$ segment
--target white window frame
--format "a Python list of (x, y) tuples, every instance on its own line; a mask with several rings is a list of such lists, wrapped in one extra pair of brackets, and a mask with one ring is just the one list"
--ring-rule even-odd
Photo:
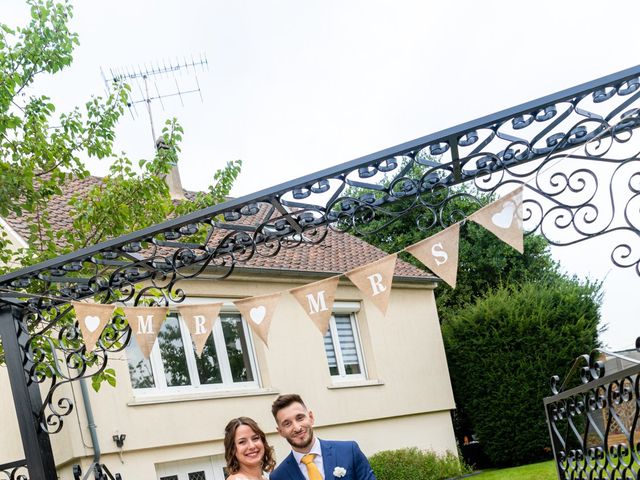
[[(331, 375), (332, 382), (337, 383), (345, 382), (362, 381), (368, 378), (361, 342), (361, 337), (356, 314), (360, 308), (360, 304), (356, 302), (335, 302), (329, 325), (330, 332), (338, 369), (338, 375)], [(345, 315), (349, 315), (350, 319), (358, 361), (362, 372), (358, 374), (346, 374), (342, 354), (337, 328), (335, 321), (335, 314)], [(326, 349), (325, 351), (325, 359), (326, 357)]]
[(204, 471), (207, 480), (224, 480), (224, 475), (223, 470), (226, 464), (222, 455), (215, 456), (197, 459), (183, 460), (160, 464), (156, 464), (156, 475), (157, 479), (174, 475), (178, 476), (178, 480), (188, 480), (188, 474), (198, 471)]
[[(246, 340), (247, 352), (254, 380), (246, 382), (233, 382), (226, 346), (224, 339), (221, 319), (217, 318), (212, 332), (222, 378), (222, 384), (201, 384), (197, 370), (196, 357), (189, 331), (177, 309), (169, 312), (168, 317), (173, 316), (178, 318), (183, 346), (187, 364), (187, 368), (191, 384), (183, 386), (168, 386), (161, 355), (159, 341), (155, 342), (149, 358), (152, 370), (155, 386), (144, 388), (134, 388), (135, 395), (153, 395), (190, 393), (201, 392), (216, 392), (254, 390), (260, 388), (261, 384), (254, 346), (253, 333), (245, 320), (232, 303), (225, 303), (221, 309), (219, 315), (231, 314), (239, 316), (243, 325), (243, 329), (246, 333)], [(184, 302), (188, 304), (216, 303), (216, 300), (195, 299), (195, 302)]]

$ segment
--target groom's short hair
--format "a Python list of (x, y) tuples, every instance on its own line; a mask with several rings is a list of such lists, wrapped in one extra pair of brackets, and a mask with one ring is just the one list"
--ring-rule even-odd
[(294, 403), (300, 403), (306, 410), (306, 406), (299, 394), (285, 394), (280, 396), (272, 403), (272, 413), (273, 417), (277, 419), (277, 413), (281, 410), (289, 406)]

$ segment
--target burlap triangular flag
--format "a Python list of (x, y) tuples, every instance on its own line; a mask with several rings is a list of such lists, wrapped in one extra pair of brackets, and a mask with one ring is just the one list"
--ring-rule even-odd
[(233, 302), (252, 329), (262, 340), (268, 346), (268, 337), (270, 326), (274, 312), (281, 295), (280, 293), (273, 294), (255, 297), (239, 300)]
[(111, 319), (116, 305), (110, 304), (106, 305), (80, 302), (71, 302), (76, 314), (76, 318), (83, 337), (87, 352), (92, 352), (96, 345), (104, 328)]
[(340, 276), (333, 277), (290, 290), (290, 292), (298, 302), (323, 335), (325, 335), (329, 327), (330, 319)]
[(166, 318), (168, 311), (168, 307), (123, 307), (124, 314), (128, 321), (133, 334), (140, 349), (145, 359), (148, 359), (162, 325)]
[(370, 299), (373, 303), (384, 315), (387, 311), (395, 267), (397, 258), (397, 254), (392, 254), (372, 263), (357, 268), (345, 273), (345, 274), (362, 292), (366, 297)]
[(516, 190), (475, 212), (468, 218), (482, 226), (493, 233), (500, 239), (511, 246), (522, 254), (524, 250), (523, 229), (523, 215), (522, 211), (523, 199), (523, 187), (519, 186)]
[(212, 304), (188, 305), (178, 307), (179, 312), (191, 335), (197, 356), (200, 357), (207, 340), (211, 334), (212, 330), (223, 304), (221, 303), (216, 303)]
[(415, 257), (433, 272), (453, 288), (455, 288), (456, 284), (458, 263), (459, 241), (460, 224), (456, 223), (435, 235), (408, 247), (404, 250)]

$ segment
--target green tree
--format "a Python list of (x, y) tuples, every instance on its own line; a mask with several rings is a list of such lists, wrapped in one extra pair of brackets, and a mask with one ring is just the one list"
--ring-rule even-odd
[[(548, 383), (551, 375), (565, 372), (573, 359), (596, 345), (598, 332), (600, 285), (584, 283), (563, 274), (551, 255), (546, 240), (538, 234), (526, 235), (524, 241), (524, 254), (519, 253), (482, 227), (471, 222), (465, 222), (460, 231), (458, 276), (455, 290), (442, 282), (435, 292), (457, 408), (453, 415), (456, 434), (460, 441), (466, 435), (479, 434), (493, 461), (504, 464), (542, 458), (548, 439), (541, 399), (550, 394)], [(491, 197), (464, 186), (422, 193), (418, 203), (413, 195), (384, 206), (385, 213), (377, 212), (373, 218), (362, 215), (368, 222), (359, 228), (372, 233), (365, 236), (366, 240), (388, 252), (396, 252), (440, 231), (440, 218), (448, 225), (461, 220), (491, 201)], [(503, 443), (492, 443), (494, 435), (506, 440), (513, 437), (511, 424), (526, 432), (519, 436), (532, 442), (528, 448), (521, 442), (513, 443), (523, 450), (519, 453), (511, 446), (503, 451), (509, 453), (500, 457), (500, 448), (507, 446)], [(413, 191), (425, 173), (425, 168), (413, 167), (407, 175), (408, 180), (401, 180), (392, 185), (395, 191)], [(508, 335), (492, 323), (497, 321), (521, 335), (509, 343), (498, 339), (492, 343), (493, 336)], [(364, 203), (380, 196), (352, 188), (347, 195), (358, 198)], [(545, 322), (559, 322), (564, 317), (569, 325), (558, 329), (550, 339)], [(522, 375), (517, 373), (521, 366), (535, 385), (523, 384), (523, 389), (517, 390)], [(426, 268), (411, 255), (401, 253), (401, 258), (421, 268)], [(501, 375), (509, 376), (512, 369), (518, 381), (514, 383), (496, 379)], [(485, 401), (494, 388), (502, 402)], [(481, 375), (479, 365), (499, 375)], [(500, 433), (484, 419), (494, 421), (504, 429)], [(491, 313), (492, 302), (502, 311)], [(457, 326), (466, 318), (465, 330)], [(533, 420), (532, 428), (520, 426), (530, 423), (530, 416)], [(537, 326), (544, 329), (542, 333), (535, 330)], [(539, 345), (545, 352), (537, 353)], [(479, 358), (469, 358), (475, 352)], [(478, 347), (480, 340), (487, 344)], [(534, 289), (535, 295), (527, 296)]]
[[(177, 163), (183, 131), (175, 119), (167, 122), (163, 130), (163, 139), (168, 148), (159, 150), (150, 158), (134, 162), (124, 154), (114, 150), (115, 129), (127, 106), (129, 86), (115, 83), (108, 97), (93, 96), (83, 106), (59, 113), (49, 96), (40, 93), (43, 87), (36, 81), (43, 76), (55, 74), (72, 64), (74, 47), (79, 44), (78, 35), (68, 28), (74, 11), (69, 1), (39, 0), (25, 0), (32, 16), (26, 26), (13, 27), (0, 23), (0, 217), (18, 216), (28, 219), (29, 230), (24, 239), (28, 247), (13, 249), (4, 230), (0, 229), (0, 273), (29, 265), (143, 228), (176, 216), (219, 203), (225, 200), (241, 168), (240, 160), (230, 162), (215, 173), (210, 187), (193, 198), (177, 203), (172, 201), (164, 178)], [(87, 160), (110, 161), (109, 173), (88, 191), (70, 198), (71, 224), (64, 227), (50, 224), (48, 208), (50, 200), (66, 191), (69, 182), (88, 177)], [(102, 381), (115, 385), (114, 370), (107, 369), (94, 377), (93, 387), (97, 389)], [(74, 322), (73, 314), (68, 314), (60, 322)], [(53, 342), (72, 342), (77, 340), (51, 338)]]
[[(240, 171), (241, 161), (230, 162), (215, 174), (211, 187), (191, 201), (184, 201), (177, 205), (171, 200), (164, 178), (176, 164), (183, 130), (175, 120), (169, 121), (163, 131), (164, 141), (171, 148), (159, 150), (151, 159), (137, 161), (137, 169), (125, 154), (114, 152), (115, 128), (126, 108), (129, 88), (123, 84), (115, 84), (109, 97), (92, 97), (82, 106), (59, 114), (49, 96), (27, 92), (38, 92), (37, 78), (45, 74), (54, 74), (71, 65), (74, 47), (79, 43), (78, 36), (68, 28), (74, 11), (70, 3), (50, 0), (26, 0), (32, 16), (27, 26), (13, 28), (0, 23), (0, 217), (25, 216), (29, 219), (28, 247), (17, 250), (11, 249), (6, 237), (0, 238), (0, 269), (4, 271), (31, 264), (145, 227), (172, 217), (223, 201)], [(63, 230), (49, 223), (47, 206), (51, 198), (62, 193), (69, 181), (90, 175), (84, 163), (89, 159), (111, 161), (110, 173), (87, 193), (70, 199), (72, 226)]]
[[(498, 239), (489, 231), (471, 222), (466, 222), (461, 229), (459, 244), (459, 260), (456, 289), (442, 282), (436, 291), (437, 304), (441, 322), (445, 321), (461, 308), (474, 302), (492, 289), (516, 282), (533, 281), (548, 282), (562, 276), (556, 262), (552, 259), (546, 240), (538, 235), (527, 235), (524, 241), (525, 247), (523, 255)], [(444, 203), (444, 190), (423, 196), (422, 201), (429, 205), (443, 204), (442, 212), (417, 204), (411, 209), (413, 199), (398, 201), (384, 207), (391, 215), (405, 212), (391, 223), (381, 228), (388, 220), (388, 216), (380, 216), (369, 223), (365, 228), (373, 233), (364, 237), (367, 241), (390, 253), (398, 251), (436, 233), (443, 228), (436, 224), (429, 228), (438, 213), (450, 223), (461, 220), (492, 200), (487, 194), (472, 195), (464, 186), (451, 189), (451, 200)], [(425, 266), (411, 255), (403, 253), (400, 257), (423, 270)]]
[(598, 345), (599, 321), (600, 284), (582, 283), (575, 279), (561, 278), (544, 284), (530, 282), (503, 287), (489, 292), (475, 303), (457, 311), (442, 327), (450, 372), (457, 406), (464, 411), (472, 429), (477, 435), (489, 459), (497, 465), (518, 465), (548, 457), (550, 444), (542, 399), (551, 394), (549, 383), (552, 374), (567, 372), (577, 356), (589, 351)]

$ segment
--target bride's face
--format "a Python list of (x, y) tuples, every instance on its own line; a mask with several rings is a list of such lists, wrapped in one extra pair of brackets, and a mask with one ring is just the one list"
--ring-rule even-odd
[(234, 441), (236, 450), (236, 457), (240, 465), (250, 467), (261, 466), (265, 452), (265, 448), (260, 436), (247, 425), (241, 425), (236, 429)]

